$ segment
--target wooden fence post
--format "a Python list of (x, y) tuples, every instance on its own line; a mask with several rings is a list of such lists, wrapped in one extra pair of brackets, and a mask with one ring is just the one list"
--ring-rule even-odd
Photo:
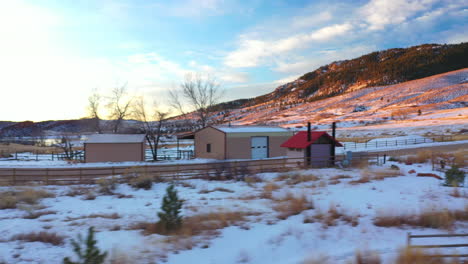
[(82, 182), (82, 167), (80, 167), (79, 170), (79, 181), (81, 185)]
[(16, 185), (16, 168), (13, 168), (13, 185)]
[(46, 168), (46, 185), (50, 184), (49, 183), (48, 181), (49, 175), (49, 168)]
[(410, 246), (411, 244), (411, 232), (408, 232), (407, 235), (407, 246)]

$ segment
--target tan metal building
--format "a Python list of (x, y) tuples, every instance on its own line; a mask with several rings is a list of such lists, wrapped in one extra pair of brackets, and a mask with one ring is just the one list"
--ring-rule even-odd
[(292, 132), (286, 129), (280, 127), (264, 126), (210, 126), (195, 132), (195, 158), (225, 159), (261, 159), (273, 157), (286, 156), (286, 149), (279, 146), (291, 136)]
[(136, 161), (145, 161), (145, 134), (96, 134), (88, 137), (88, 138), (84, 144), (85, 158), (85, 162), (113, 162)]

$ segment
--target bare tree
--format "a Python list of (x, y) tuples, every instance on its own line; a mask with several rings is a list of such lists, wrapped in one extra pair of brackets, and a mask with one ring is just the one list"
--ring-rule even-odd
[(57, 142), (57, 146), (63, 150), (63, 152), (65, 159), (70, 160), (74, 158), (76, 153), (73, 150), (74, 143), (73, 145), (72, 140), (72, 139), (68, 134), (64, 133), (62, 133), (62, 134), (60, 137)]
[(112, 90), (112, 94), (109, 98), (109, 103), (106, 105), (109, 110), (110, 114), (109, 118), (113, 120), (114, 124), (112, 129), (113, 133), (118, 133), (123, 120), (128, 117), (131, 113), (131, 109), (132, 99), (127, 97), (126, 83), (125, 85), (116, 88)]
[(100, 134), (102, 133), (101, 124), (101, 120), (99, 114), (99, 112), (102, 100), (102, 96), (96, 91), (94, 91), (88, 98), (88, 104), (87, 109), (89, 117), (93, 120), (94, 126), (94, 130)]
[(141, 129), (146, 135), (146, 139), (151, 150), (153, 160), (158, 160), (158, 148), (160, 147), (164, 124), (169, 113), (160, 110), (155, 102), (149, 111), (142, 96), (135, 103), (133, 112), (136, 119), (141, 122)]
[(170, 105), (185, 116), (187, 114), (183, 105), (188, 105), (189, 110), (194, 112), (197, 117), (198, 125), (205, 128), (210, 122), (210, 115), (214, 106), (218, 103), (222, 96), (223, 92), (220, 87), (220, 85), (215, 79), (208, 76), (204, 77), (200, 74), (187, 74), (179, 89), (174, 89), (170, 91)]

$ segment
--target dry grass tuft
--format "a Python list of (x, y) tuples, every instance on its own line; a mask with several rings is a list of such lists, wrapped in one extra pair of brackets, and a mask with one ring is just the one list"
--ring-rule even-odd
[(44, 190), (37, 190), (27, 188), (29, 189), (24, 189), (17, 191), (12, 191), (0, 192), (0, 209), (12, 209), (17, 208), (18, 204), (37, 204), (38, 201), (44, 198), (50, 198), (55, 197), (55, 195)]
[(398, 170), (392, 169), (385, 169), (381, 170), (377, 170), (370, 172), (374, 175), (373, 176), (372, 178), (375, 180), (382, 180), (386, 178), (391, 178), (396, 177), (403, 176), (403, 175), (399, 169)]
[(462, 150), (455, 151), (453, 154), (453, 164), (461, 168), (466, 167), (468, 164), (468, 150), (464, 149), (460, 149)]
[(138, 189), (143, 189), (148, 190), (152, 188), (152, 186), (154, 179), (153, 177), (148, 175), (143, 174), (135, 177), (131, 178), (129, 183), (133, 188)]
[(349, 184), (354, 185), (366, 183), (370, 182), (371, 179), (369, 175), (362, 175), (358, 180), (354, 180), (349, 182)]
[(198, 192), (200, 194), (205, 194), (218, 191), (221, 192), (234, 193), (234, 191), (226, 188), (221, 187), (217, 187), (217, 188), (210, 190), (204, 189)]
[(327, 228), (331, 226), (336, 226), (338, 221), (342, 221), (346, 223), (351, 224), (353, 227), (359, 225), (359, 215), (349, 215), (339, 210), (338, 210), (336, 206), (332, 204), (329, 209), (326, 213), (321, 212), (320, 210), (316, 210), (315, 214), (313, 215), (306, 216), (303, 221), (305, 223), (315, 223), (317, 222), (322, 223), (322, 228)]
[(377, 252), (369, 251), (357, 251), (355, 257), (355, 259), (354, 264), (378, 264), (382, 263), (381, 259)]
[(437, 211), (433, 210), (427, 210), (417, 215), (381, 215), (377, 216), (374, 220), (374, 225), (384, 227), (397, 227), (405, 225), (420, 227), (433, 228), (445, 229), (449, 230), (453, 228), (455, 221), (468, 221), (468, 206), (466, 206), (464, 210), (456, 210), (452, 211), (446, 210), (441, 210)]
[(107, 195), (113, 195), (115, 190), (116, 190), (118, 182), (118, 179), (114, 177), (110, 178), (102, 178), (97, 180), (96, 183), (98, 184), (99, 188), (99, 193)]
[(291, 174), (291, 176), (286, 180), (286, 184), (290, 185), (294, 185), (306, 182), (317, 181), (320, 179), (316, 176), (312, 174), (302, 175), (304, 174), (297, 173), (293, 173), (295, 174)]
[(64, 242), (65, 237), (56, 234), (56, 233), (45, 232), (41, 232), (35, 233), (36, 232), (33, 232), (29, 233), (19, 234), (12, 237), (11, 240), (20, 240), (28, 242), (39, 242), (48, 243), (54, 245), (62, 245)]
[(144, 230), (144, 234), (156, 234), (171, 235), (187, 237), (198, 235), (217, 235), (219, 229), (234, 225), (239, 225), (246, 221), (246, 216), (259, 215), (255, 213), (245, 212), (225, 212), (221, 211), (219, 212), (215, 212), (196, 215), (184, 218), (183, 221), (182, 226), (179, 230), (169, 233), (164, 229), (163, 225), (156, 223), (139, 222), (129, 228), (137, 231), (139, 229)]
[(420, 249), (408, 248), (402, 248), (399, 252), (395, 262), (397, 264), (466, 264), (468, 261), (455, 258), (443, 258), (432, 255), (427, 253)]
[(293, 215), (297, 215), (306, 210), (314, 209), (314, 205), (313, 201), (309, 201), (303, 193), (300, 197), (296, 197), (291, 193), (289, 193), (283, 198), (275, 201), (278, 203), (272, 208), (279, 213), (278, 218), (284, 220)]
[(349, 175), (340, 174), (335, 176), (334, 176), (330, 178), (331, 181), (336, 180), (345, 179), (349, 179), (353, 177)]
[(36, 219), (42, 216), (47, 215), (55, 214), (58, 212), (54, 211), (41, 211), (39, 212), (30, 212), (24, 217), (22, 218), (27, 219)]
[(266, 199), (273, 199), (272, 194), (274, 191), (280, 189), (280, 186), (276, 184), (273, 182), (268, 182), (263, 186), (263, 190), (260, 196), (261, 198)]

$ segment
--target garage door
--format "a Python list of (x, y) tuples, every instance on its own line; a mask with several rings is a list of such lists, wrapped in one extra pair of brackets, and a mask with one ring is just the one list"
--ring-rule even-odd
[(328, 166), (330, 160), (331, 144), (312, 144), (311, 147), (311, 165), (314, 167), (324, 167)]
[(251, 158), (254, 159), (261, 159), (268, 158), (268, 137), (264, 136), (260, 136), (262, 137), (252, 137), (251, 140)]

